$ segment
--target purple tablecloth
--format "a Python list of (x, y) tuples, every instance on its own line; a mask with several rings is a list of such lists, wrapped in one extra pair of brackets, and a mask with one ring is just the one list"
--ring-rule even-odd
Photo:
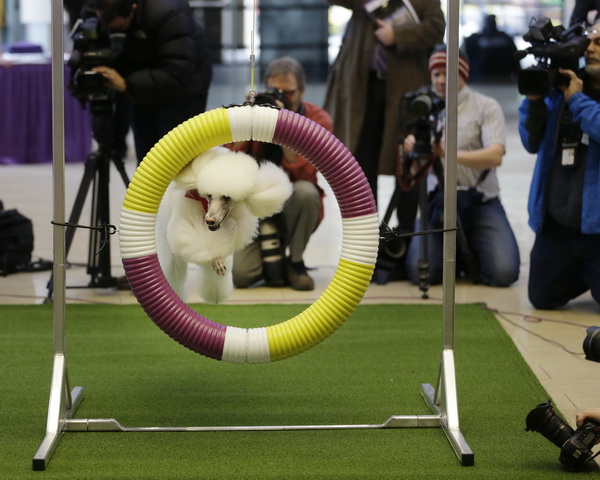
[[(52, 109), (51, 64), (16, 64), (11, 66), (0, 66), (0, 165), (52, 162)], [(79, 102), (65, 89), (65, 162), (83, 162), (92, 149), (91, 117), (89, 111), (83, 110)], [(65, 66), (65, 82), (68, 83), (69, 69)]]

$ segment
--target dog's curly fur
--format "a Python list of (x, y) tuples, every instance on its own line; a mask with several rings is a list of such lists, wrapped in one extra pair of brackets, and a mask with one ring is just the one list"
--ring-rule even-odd
[[(251, 156), (222, 147), (215, 147), (194, 159), (176, 176), (163, 197), (157, 217), (157, 248), (160, 263), (167, 279), (177, 294), (185, 300), (188, 262), (200, 266), (199, 293), (206, 302), (220, 303), (229, 296), (233, 288), (231, 273), (234, 252), (248, 245), (257, 236), (258, 220), (272, 215), (280, 211), (292, 192), (292, 186), (285, 172), (270, 162), (258, 162)], [(200, 201), (201, 196), (207, 202)]]

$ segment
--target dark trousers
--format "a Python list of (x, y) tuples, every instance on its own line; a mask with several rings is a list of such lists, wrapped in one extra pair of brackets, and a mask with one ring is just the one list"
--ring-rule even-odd
[[(506, 287), (518, 280), (520, 265), (520, 256), (516, 239), (500, 200), (496, 198), (484, 202), (480, 200), (473, 200), (468, 209), (461, 216), (460, 207), (461, 202), (460, 196), (468, 192), (459, 192), (458, 204), (462, 230), (469, 248), (477, 258), (478, 280), (487, 285), (501, 287)], [(443, 276), (443, 235), (437, 233), (426, 236), (429, 270), (429, 284), (438, 284), (442, 282)], [(419, 267), (418, 262), (423, 259), (421, 239), (413, 238), (409, 247), (406, 261), (408, 278), (416, 283), (419, 278)], [(431, 215), (435, 217), (430, 219), (429, 228), (437, 228), (443, 226), (440, 216), (442, 210), (432, 208), (431, 200), (429, 206)], [(463, 252), (459, 249), (457, 257), (457, 274), (462, 270), (468, 270), (464, 263)]]
[[(385, 126), (386, 92), (386, 80), (379, 79), (373, 71), (369, 78), (365, 116), (357, 147), (353, 154), (366, 176), (377, 203), (378, 190), (377, 185), (379, 170), (379, 161), (383, 138), (383, 133)], [(417, 208), (418, 198), (416, 188), (409, 192), (400, 189), (396, 181), (396, 187), (399, 191), (398, 202), (396, 206), (396, 212), (400, 231), (412, 231)]]
[(595, 301), (600, 303), (600, 234), (588, 235), (577, 233), (551, 222), (546, 222), (541, 232), (537, 234), (530, 256), (530, 269), (528, 289), (529, 299), (533, 306), (540, 309), (552, 309), (560, 307), (566, 304), (571, 300), (590, 290)]
[(379, 160), (383, 137), (383, 133), (385, 122), (385, 101), (386, 81), (377, 77), (373, 71), (369, 78), (365, 116), (356, 150), (354, 156), (365, 174), (377, 202), (377, 183), (379, 168)]
[(131, 127), (133, 131), (136, 154), (139, 164), (152, 147), (165, 135), (174, 128), (189, 119), (205, 111), (207, 98), (206, 95), (197, 95), (192, 97), (176, 100), (165, 106), (159, 107), (147, 107), (136, 105), (132, 105), (131, 110)]

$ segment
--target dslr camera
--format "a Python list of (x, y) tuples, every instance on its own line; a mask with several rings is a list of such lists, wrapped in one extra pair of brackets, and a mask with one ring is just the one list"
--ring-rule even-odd
[(289, 109), (289, 105), (286, 98), (284, 93), (280, 90), (273, 87), (268, 87), (265, 91), (257, 93), (253, 102), (258, 105), (265, 105), (278, 106), (276, 101), (280, 101), (284, 106), (284, 108)]
[(416, 142), (414, 150), (407, 155), (415, 159), (424, 158), (429, 159), (431, 155), (431, 150), (432, 140), (437, 143), (441, 138), (442, 134), (441, 115), (445, 107), (445, 102), (429, 87), (421, 87), (418, 91), (405, 93), (403, 100), (405, 105), (406, 111), (417, 119), (408, 124), (409, 132), (415, 136)]
[(558, 73), (559, 68), (572, 70), (577, 73), (580, 69), (580, 60), (590, 42), (586, 36), (583, 25), (577, 24), (567, 29), (562, 25), (554, 26), (549, 18), (544, 17), (539, 20), (531, 18), (528, 32), (523, 35), (523, 39), (532, 45), (525, 50), (520, 50), (515, 53), (515, 58), (519, 60), (530, 54), (537, 60), (537, 65), (521, 70), (518, 75), (518, 92), (523, 95), (538, 95), (545, 96), (557, 87), (569, 85), (569, 78)]
[[(569, 470), (577, 470), (582, 468), (587, 462), (593, 458), (592, 449), (600, 437), (600, 425), (592, 421), (588, 420), (575, 431), (554, 412), (550, 399), (548, 402), (538, 405), (526, 417), (526, 431), (537, 431), (561, 449), (559, 459)], [(583, 349), (587, 360), (600, 362), (600, 327), (591, 326), (586, 329), (586, 337), (583, 342)]]
[(74, 26), (71, 33), (71, 37), (74, 43), (72, 54), (68, 61), (68, 65), (71, 70), (70, 82), (68, 86), (69, 91), (83, 104), (87, 102), (103, 101), (109, 99), (112, 91), (104, 85), (104, 79), (100, 73), (93, 71), (93, 68), (101, 65), (112, 66), (123, 49), (125, 38), (125, 33), (112, 33), (107, 35), (101, 30), (99, 20), (94, 15), (84, 19), (79, 19)]
[(577, 470), (582, 468), (587, 462), (593, 458), (592, 448), (600, 437), (600, 425), (589, 420), (576, 430), (572, 428), (560, 417), (554, 411), (550, 399), (547, 402), (539, 405), (529, 412), (526, 418), (526, 431), (537, 431), (554, 444), (560, 448), (559, 461), (569, 470)]

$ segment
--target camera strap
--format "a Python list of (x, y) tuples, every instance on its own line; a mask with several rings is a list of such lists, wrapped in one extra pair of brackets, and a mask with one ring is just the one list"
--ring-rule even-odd
[(583, 141), (583, 133), (578, 122), (577, 123), (573, 122), (573, 116), (571, 111), (563, 104), (559, 122), (560, 134), (561, 162), (561, 166), (571, 168), (576, 165), (577, 157), (576, 158), (577, 148)]

